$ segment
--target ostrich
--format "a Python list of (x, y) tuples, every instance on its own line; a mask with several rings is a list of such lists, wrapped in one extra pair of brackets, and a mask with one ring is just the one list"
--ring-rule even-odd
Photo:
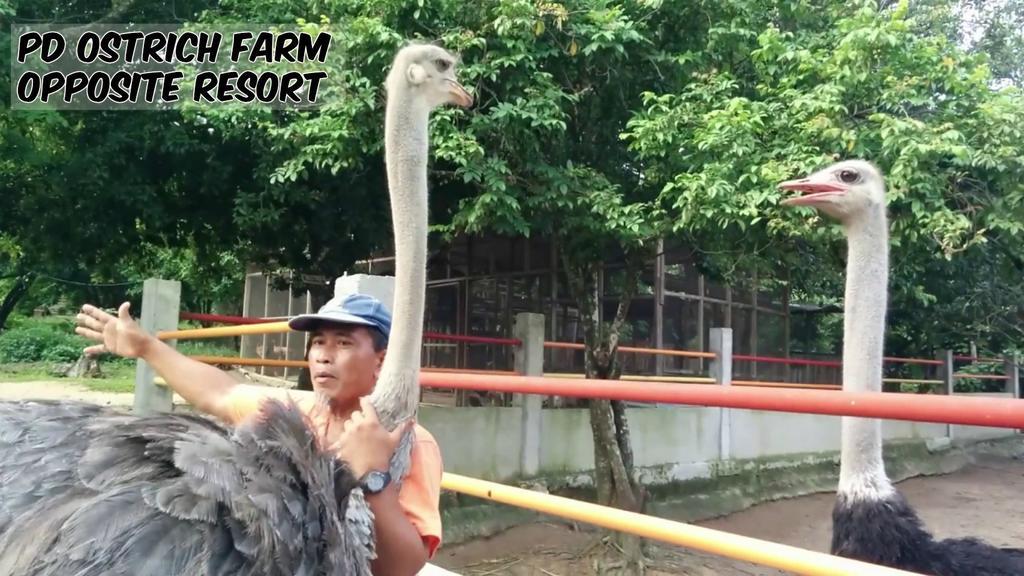
[[(350, 469), (337, 459), (296, 404), (267, 400), (258, 415), (233, 431), (198, 414), (165, 414), (142, 418), (83, 403), (32, 401), (0, 403), (0, 574), (43, 576), (73, 574), (194, 575), (334, 575), (369, 576), (374, 550), (373, 516)], [(427, 228), (427, 166), (429, 113), (445, 103), (468, 107), (474, 101), (455, 78), (456, 57), (438, 46), (413, 44), (398, 51), (386, 82), (385, 151), (395, 239), (397, 289), (389, 349), (371, 399), (383, 425), (390, 429), (415, 415), (418, 401), (418, 378), (424, 302)], [(391, 473), (397, 480), (408, 470), (413, 431), (411, 427), (392, 460)]]
[[(881, 422), (876, 419), (843, 417), (840, 473), (837, 500), (833, 510), (833, 534), (831, 548), (833, 554), (900, 569), (938, 576), (1003, 576), (1024, 574), (1024, 555), (1017, 549), (999, 549), (973, 538), (937, 540), (926, 530), (915, 512), (892, 484), (885, 473), (882, 448)], [(794, 206), (812, 206), (843, 224), (848, 246), (843, 345), (843, 391), (881, 392), (888, 269), (888, 229), (883, 178), (879, 170), (868, 162), (852, 160), (837, 163), (805, 178), (781, 183), (781, 189), (799, 191), (802, 195), (786, 199), (783, 204)]]

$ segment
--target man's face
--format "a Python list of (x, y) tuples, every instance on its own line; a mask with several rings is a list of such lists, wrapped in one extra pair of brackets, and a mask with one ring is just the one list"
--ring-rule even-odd
[(315, 390), (323, 393), (337, 401), (344, 403), (353, 401), (372, 392), (384, 357), (384, 351), (376, 352), (373, 345), (373, 339), (368, 328), (360, 326), (330, 325), (323, 325), (312, 333), (308, 359), (312, 383)]

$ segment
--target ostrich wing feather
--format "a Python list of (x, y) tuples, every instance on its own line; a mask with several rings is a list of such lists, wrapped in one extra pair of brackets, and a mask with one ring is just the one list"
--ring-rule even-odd
[(164, 576), (194, 574), (239, 575), (333, 574), (369, 576), (369, 562), (373, 557), (372, 515), (347, 467), (321, 448), (298, 407), (269, 400), (257, 418), (233, 431), (199, 415), (171, 414), (140, 418), (77, 402), (0, 402), (0, 478), (6, 479), (0, 491), (0, 574), (51, 575), (115, 575)]

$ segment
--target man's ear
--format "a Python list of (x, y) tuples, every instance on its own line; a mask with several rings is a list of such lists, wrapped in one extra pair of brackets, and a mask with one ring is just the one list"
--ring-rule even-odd
[(418, 85), (423, 83), (427, 78), (427, 71), (420, 65), (415, 63), (410, 65), (407, 71), (407, 79), (411, 85)]
[(377, 359), (375, 368), (374, 373), (375, 378), (379, 376), (382, 365), (387, 351), (388, 350), (384, 349), (376, 353)]

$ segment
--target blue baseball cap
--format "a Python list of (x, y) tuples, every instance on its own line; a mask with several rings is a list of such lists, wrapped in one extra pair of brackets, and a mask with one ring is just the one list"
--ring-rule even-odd
[(288, 323), (289, 327), (298, 331), (313, 331), (320, 325), (324, 323), (355, 325), (361, 325), (375, 328), (381, 332), (385, 338), (389, 338), (392, 318), (390, 312), (384, 304), (374, 297), (363, 294), (351, 294), (346, 296), (333, 298), (325, 304), (314, 314), (305, 314), (294, 317)]

